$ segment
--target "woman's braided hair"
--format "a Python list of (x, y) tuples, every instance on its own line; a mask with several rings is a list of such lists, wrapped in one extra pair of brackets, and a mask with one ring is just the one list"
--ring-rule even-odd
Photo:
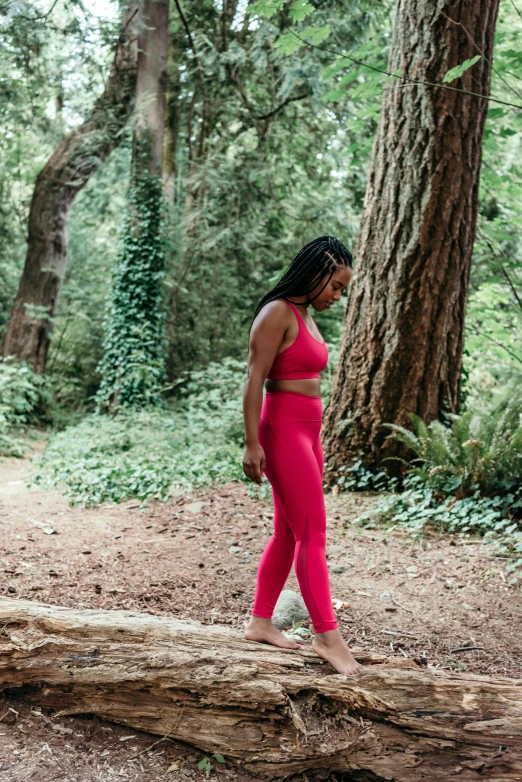
[(278, 298), (285, 298), (289, 296), (301, 296), (310, 293), (319, 283), (325, 275), (329, 274), (328, 279), (317, 295), (322, 292), (330, 280), (334, 272), (341, 266), (352, 268), (352, 256), (350, 252), (337, 238), (330, 236), (322, 236), (313, 240), (304, 246), (287, 268), (279, 281), (259, 302), (255, 311), (251, 327), (257, 315), (264, 305)]

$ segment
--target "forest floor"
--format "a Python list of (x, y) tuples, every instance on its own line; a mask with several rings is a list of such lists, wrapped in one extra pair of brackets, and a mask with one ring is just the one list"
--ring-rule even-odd
[[(243, 484), (232, 483), (216, 488), (192, 491), (167, 504), (151, 503), (144, 511), (137, 500), (90, 509), (71, 507), (60, 493), (26, 485), (33, 468), (28, 459), (7, 459), (0, 464), (0, 569), (4, 576), (0, 585), (1, 595), (79, 608), (129, 609), (232, 626), (242, 631), (252, 606), (258, 560), (271, 532), (272, 511), (259, 500), (250, 498)], [(394, 656), (427, 656), (428, 664), (449, 670), (522, 678), (522, 595), (519, 587), (510, 585), (502, 560), (478, 538), (461, 539), (430, 533), (416, 540), (403, 528), (363, 528), (349, 524), (350, 520), (373, 505), (376, 496), (360, 494), (326, 495), (329, 561), (346, 567), (345, 572), (331, 572), (332, 597), (348, 605), (336, 611), (344, 637), (353, 650), (369, 650)], [(0, 697), (0, 775), (3, 782), (106, 782), (123, 779), (150, 782), (205, 778), (205, 772), (196, 768), (204, 753), (185, 744), (155, 737), (92, 717), (53, 718), (52, 711), (33, 707), (16, 697)], [(253, 777), (216, 762), (210, 776), (250, 781)], [(285, 587), (300, 591), (293, 570)], [(465, 645), (481, 646), (483, 650), (451, 652)]]

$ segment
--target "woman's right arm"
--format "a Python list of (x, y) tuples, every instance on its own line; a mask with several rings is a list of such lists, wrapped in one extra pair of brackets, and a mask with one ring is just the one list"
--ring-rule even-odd
[(245, 442), (246, 448), (243, 460), (243, 468), (246, 475), (258, 485), (262, 485), (262, 474), (265, 468), (265, 457), (263, 449), (259, 442), (258, 435), (260, 416), (263, 399), (263, 385), (287, 330), (285, 307), (282, 302), (275, 301), (265, 305), (254, 321), (250, 334), (247, 374), (243, 395), (243, 410), (245, 430)]

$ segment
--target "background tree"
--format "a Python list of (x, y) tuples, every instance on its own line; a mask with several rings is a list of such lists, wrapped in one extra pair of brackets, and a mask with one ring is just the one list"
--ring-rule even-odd
[(136, 51), (133, 41), (137, 9), (134, 1), (127, 9), (105, 89), (94, 105), (88, 119), (63, 138), (46, 164), (37, 177), (29, 212), (26, 260), (4, 339), (2, 350), (4, 356), (10, 355), (29, 362), (37, 373), (44, 373), (53, 321), (56, 314), (58, 298), (67, 263), (68, 235), (68, 221), (72, 202), (91, 176), (121, 140), (121, 132), (131, 112), (134, 100), (136, 72)]
[(161, 391), (165, 376), (166, 343), (163, 335), (164, 313), (162, 298), (162, 283), (164, 277), (162, 173), (165, 115), (165, 96), (168, 44), (169, 0), (140, 0), (141, 25), (138, 42), (138, 66), (136, 96), (136, 114), (133, 138), (128, 207), (121, 252), (114, 274), (111, 306), (109, 311), (104, 346), (105, 352), (100, 367), (102, 381), (97, 397), (100, 405), (114, 409), (119, 405), (137, 406), (157, 403), (161, 398)]
[[(362, 450), (365, 467), (377, 467), (385, 457), (405, 452), (397, 441), (383, 442), (388, 433), (382, 423), (408, 424), (410, 411), (428, 422), (440, 416), (444, 410), (458, 411), (464, 335), (464, 319), (477, 217), (482, 138), (488, 101), (480, 96), (489, 94), (492, 53), (498, 1), (429, 3), (424, 0), (398, 0), (388, 71), (402, 70), (403, 79), (394, 79), (385, 93), (355, 254), (357, 265), (348, 298), (345, 331), (331, 397), (325, 413), (324, 443), (331, 481), (338, 466), (352, 462)], [(439, 87), (447, 71), (473, 58), (478, 59), (450, 89)]]
[[(364, 197), (366, 154), (365, 144), (374, 134), (379, 116), (368, 108), (355, 125), (349, 125), (359, 101), (352, 102), (349, 88), (344, 102), (324, 100), (330, 86), (322, 77), (332, 58), (328, 52), (305, 48), (285, 54), (276, 45), (290, 18), (284, 7), (269, 18), (255, 16), (234, 2), (221, 6), (209, 0), (188, 4), (178, 0), (172, 15), (172, 42), (181, 56), (170, 78), (181, 86), (173, 95), (176, 101), (175, 124), (169, 123), (169, 138), (176, 136), (175, 182), (171, 201), (167, 279), (168, 291), (169, 377), (175, 381), (184, 367), (206, 363), (220, 355), (246, 355), (245, 331), (261, 289), (272, 286), (271, 279), (282, 271), (301, 246), (318, 234), (332, 232), (349, 240), (355, 230), (356, 218)], [(374, 34), (378, 45), (386, 45), (380, 25), (386, 18), (386, 5), (326, 1), (317, 12), (317, 24), (329, 22), (337, 45), (356, 46), (361, 39)], [(326, 319), (320, 326), (332, 335), (337, 334), (338, 325)]]

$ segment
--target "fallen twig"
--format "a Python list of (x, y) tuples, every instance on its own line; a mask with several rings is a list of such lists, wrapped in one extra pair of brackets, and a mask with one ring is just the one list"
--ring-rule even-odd
[(413, 614), (414, 613), (416, 613), (413, 610), (408, 608), (397, 601), (392, 597), (392, 602), (399, 607)]
[(484, 647), (480, 646), (464, 646), (462, 647), (458, 647), (451, 650), (450, 649), (450, 653), (455, 653), (464, 651), (477, 650), (484, 650)]
[(175, 731), (178, 726), (185, 707), (183, 704), (177, 723), (169, 730), (167, 734), (154, 742), (149, 746), (145, 748), (131, 756), (130, 756), (129, 760), (134, 759), (145, 753), (150, 751), (160, 743), (166, 739)]

